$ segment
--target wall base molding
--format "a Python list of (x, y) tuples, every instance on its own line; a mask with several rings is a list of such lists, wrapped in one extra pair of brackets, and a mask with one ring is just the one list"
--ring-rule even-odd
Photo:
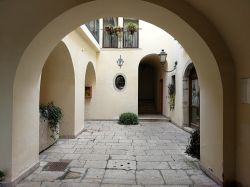
[(32, 166), (24, 171), (20, 176), (13, 180), (9, 182), (8, 181), (0, 183), (0, 187), (14, 187), (22, 180), (32, 173), (40, 166), (40, 162), (39, 161)]
[(74, 135), (62, 135), (61, 134), (60, 139), (74, 139), (78, 137), (84, 130), (85, 132), (85, 128), (83, 128), (83, 129), (79, 131), (79, 132)]
[(223, 182), (224, 181), (222, 181), (209, 170), (209, 169), (204, 166), (199, 162), (198, 161), (201, 170), (212, 179), (219, 185), (222, 186)]

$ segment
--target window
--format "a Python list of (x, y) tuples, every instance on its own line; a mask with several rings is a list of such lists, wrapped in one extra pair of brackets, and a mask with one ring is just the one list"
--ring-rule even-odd
[(92, 34), (98, 43), (99, 43), (99, 19), (95, 20), (93, 20), (85, 24), (86, 26)]
[(123, 37), (123, 47), (126, 48), (138, 48), (139, 46), (139, 21), (135, 19), (131, 18), (124, 18), (123, 25), (124, 30)]
[(117, 75), (115, 79), (115, 86), (118, 90), (122, 90), (125, 86), (125, 79), (123, 75)]
[(115, 34), (114, 29), (114, 28), (118, 26), (118, 18), (112, 17), (108, 17), (103, 19), (103, 47), (106, 48), (118, 48), (118, 36)]

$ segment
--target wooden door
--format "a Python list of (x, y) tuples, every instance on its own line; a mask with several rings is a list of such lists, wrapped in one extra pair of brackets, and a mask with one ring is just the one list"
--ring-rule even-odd
[(161, 79), (160, 82), (160, 114), (163, 114), (163, 79)]

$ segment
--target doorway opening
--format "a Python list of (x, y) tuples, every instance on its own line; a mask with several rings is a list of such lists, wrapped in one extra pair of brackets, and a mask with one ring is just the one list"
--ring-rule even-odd
[(184, 126), (195, 128), (198, 128), (200, 125), (200, 91), (199, 82), (196, 70), (192, 62), (187, 67), (184, 74), (183, 85), (183, 107), (184, 115), (183, 119), (184, 123)]
[(159, 58), (157, 54), (152, 54), (145, 56), (141, 61), (139, 65), (138, 82), (138, 113), (139, 115), (144, 114), (162, 114), (163, 112), (163, 95), (164, 89), (163, 84), (164, 80), (163, 77), (163, 73), (161, 70), (159, 63)]

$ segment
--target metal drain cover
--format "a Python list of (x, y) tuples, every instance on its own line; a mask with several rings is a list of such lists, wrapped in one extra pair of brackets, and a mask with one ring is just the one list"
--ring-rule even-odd
[(112, 169), (116, 169), (131, 170), (135, 170), (136, 168), (136, 163), (135, 161), (127, 160), (109, 160), (107, 166), (107, 168)]
[(43, 171), (64, 171), (66, 169), (70, 162), (48, 162), (47, 165), (44, 166)]

